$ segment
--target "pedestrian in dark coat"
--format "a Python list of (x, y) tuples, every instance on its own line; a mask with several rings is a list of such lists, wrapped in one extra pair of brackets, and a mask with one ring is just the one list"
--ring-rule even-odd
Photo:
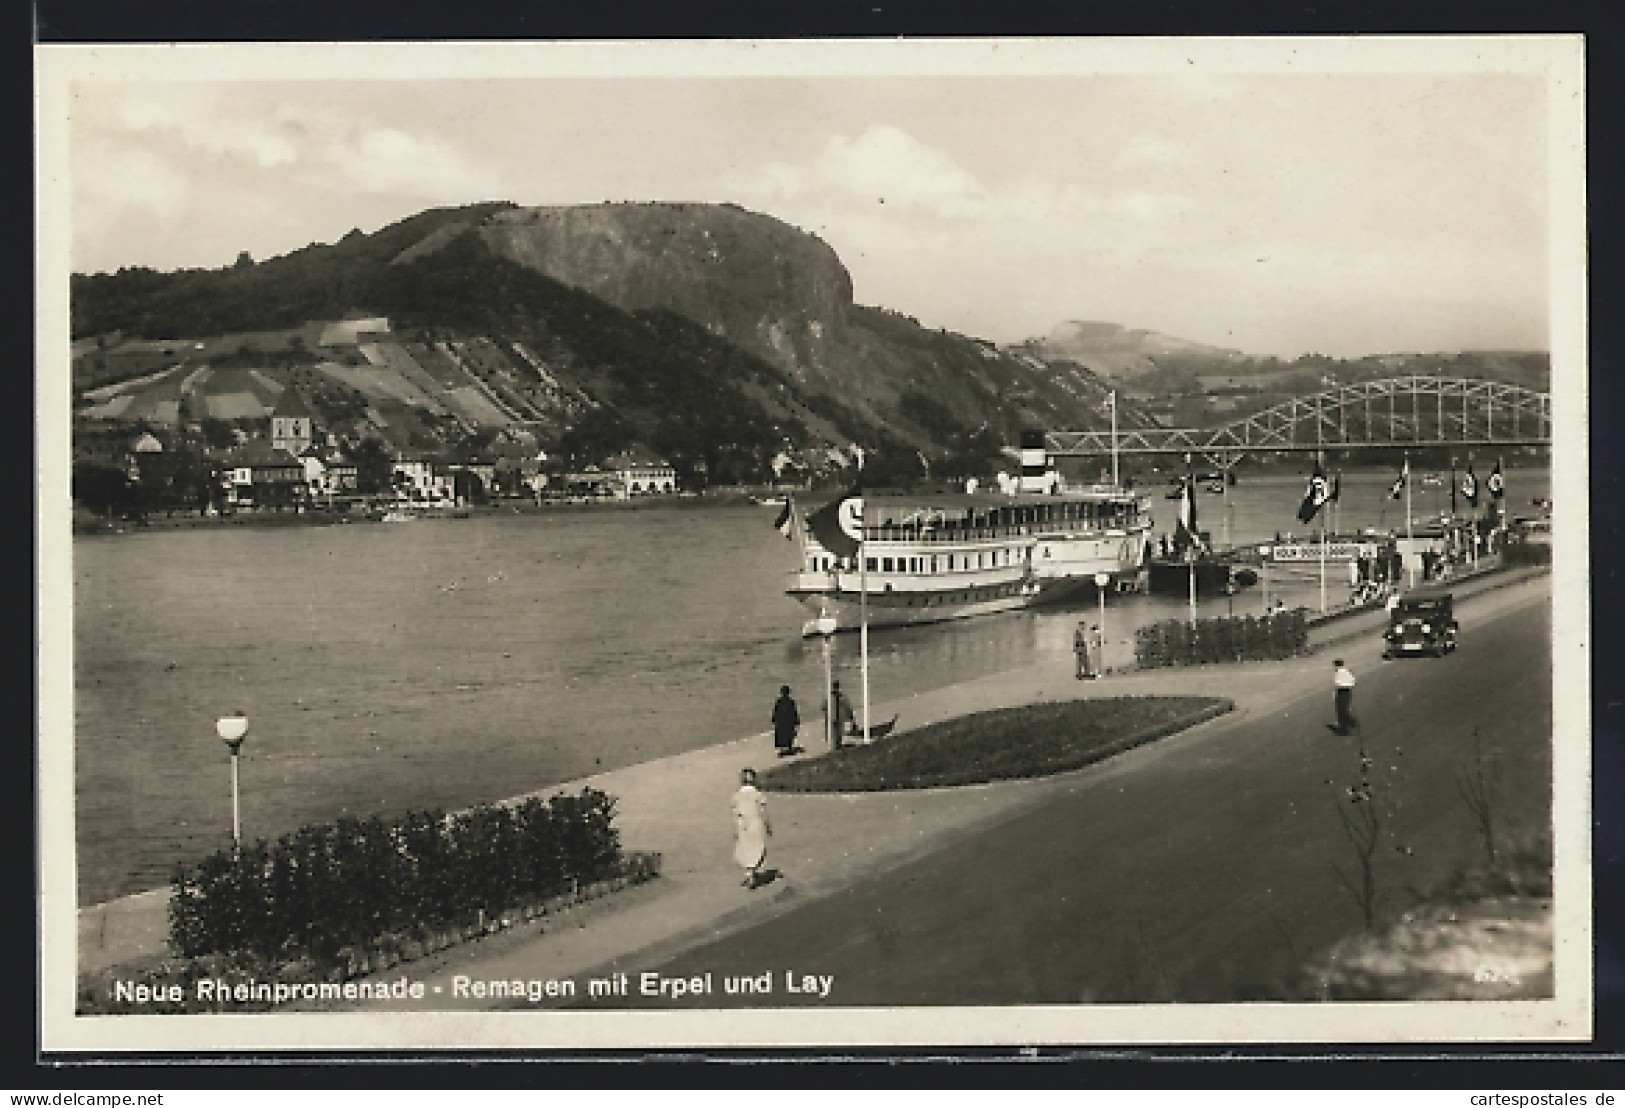
[(833, 741), (836, 749), (843, 747), (843, 738), (857, 732), (855, 716), (849, 700), (841, 690), (839, 680), (832, 683), (831, 699), (833, 710)]
[(1095, 675), (1091, 662), (1094, 633), (1092, 629), (1087, 629), (1085, 623), (1080, 620), (1075, 630), (1073, 644), (1075, 659), (1075, 675), (1078, 680), (1093, 679)]
[(780, 695), (773, 707), (772, 716), (777, 751), (780, 757), (794, 753), (798, 749), (795, 744), (800, 721), (798, 710), (792, 697), (790, 686), (781, 686)]

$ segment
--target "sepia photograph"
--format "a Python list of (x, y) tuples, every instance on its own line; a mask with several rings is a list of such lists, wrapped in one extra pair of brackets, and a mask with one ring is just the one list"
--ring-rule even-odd
[(1593, 1012), (1584, 77), (1580, 36), (38, 46), (38, 579), (41, 1046), (59, 1052), (676, 1049), (1155, 1044), (1553, 1042), (1588, 1039)]

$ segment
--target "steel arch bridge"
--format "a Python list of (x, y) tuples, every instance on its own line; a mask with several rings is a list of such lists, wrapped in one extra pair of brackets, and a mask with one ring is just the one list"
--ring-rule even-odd
[[(1393, 448), (1551, 444), (1551, 394), (1488, 380), (1411, 375), (1337, 386), (1309, 396), (1296, 397), (1223, 426), (1199, 429), (1137, 428), (1117, 431), (1116, 452), (1135, 455), (1197, 453), (1232, 460), (1246, 452), (1309, 451), (1332, 448)], [(1113, 453), (1111, 431), (1052, 431), (1046, 435), (1046, 450), (1055, 456), (1099, 456)]]

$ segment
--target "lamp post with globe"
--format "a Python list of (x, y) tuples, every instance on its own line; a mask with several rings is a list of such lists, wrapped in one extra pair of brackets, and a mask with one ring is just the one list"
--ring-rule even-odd
[(821, 608), (819, 616), (812, 621), (812, 627), (822, 638), (822, 655), (825, 683), (825, 733), (826, 745), (832, 752), (835, 748), (836, 737), (835, 732), (839, 725), (834, 719), (831, 648), (833, 636), (837, 628), (837, 620)]
[(1107, 638), (1105, 610), (1105, 594), (1111, 580), (1110, 574), (1103, 572), (1097, 572), (1093, 579), (1097, 589), (1098, 615), (1098, 629), (1100, 649), (1100, 657), (1097, 667), (1097, 672), (1105, 674), (1105, 651)]
[(248, 730), (248, 719), (239, 711), (233, 715), (219, 718), (216, 725), (217, 733), (229, 749), (231, 758), (232, 800), (232, 822), (234, 846), (239, 849), (241, 840), (239, 790), (239, 761), (240, 751)]

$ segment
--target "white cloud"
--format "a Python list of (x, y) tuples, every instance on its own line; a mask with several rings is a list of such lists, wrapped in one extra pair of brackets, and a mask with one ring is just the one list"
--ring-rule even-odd
[(292, 140), (262, 120), (238, 117), (222, 111), (212, 100), (191, 90), (135, 93), (121, 100), (116, 111), (117, 120), (126, 130), (137, 133), (156, 131), (172, 135), (189, 148), (216, 155), (249, 157), (263, 169), (295, 162), (300, 155)]
[(324, 143), (318, 153), (319, 162), (340, 172), (347, 184), (364, 191), (445, 200), (469, 200), (497, 194), (501, 187), (496, 174), (450, 143), (433, 136), (419, 136), (393, 127), (348, 130)]
[[(488, 162), (471, 155), (444, 137), (402, 126), (380, 125), (370, 119), (312, 105), (252, 96), (229, 100), (202, 91), (173, 86), (165, 88), (143, 88), (119, 99), (111, 121), (126, 139), (143, 144), (156, 154), (168, 144), (174, 153), (199, 152), (219, 157), (243, 159), (261, 170), (294, 169), (302, 183), (453, 203), (496, 195), (504, 183)], [(176, 169), (185, 172), (181, 159), (175, 158)]]
[(1190, 198), (1179, 194), (1132, 191), (1113, 196), (1107, 206), (1113, 214), (1123, 215), (1145, 222), (1156, 222), (1186, 214), (1196, 206)]
[(882, 211), (891, 216), (912, 215), (951, 221), (1011, 221), (1027, 223), (1092, 215), (1103, 210), (1103, 201), (1085, 188), (1037, 180), (1021, 181), (999, 190), (992, 189), (945, 153), (890, 125), (873, 125), (856, 138), (835, 135), (809, 164), (796, 165), (780, 161), (769, 162), (750, 171), (725, 173), (719, 182), (727, 193), (745, 202), (762, 205), (815, 203), (824, 214), (844, 208), (853, 212)]
[(1119, 171), (1144, 165), (1157, 166), (1167, 166), (1181, 163), (1187, 157), (1185, 147), (1154, 134), (1139, 134), (1121, 149), (1113, 161), (1113, 167)]
[(139, 147), (105, 146), (75, 166), (74, 179), (75, 191), (98, 208), (135, 208), (158, 220), (171, 221), (184, 215), (191, 208), (193, 191), (191, 179), (165, 159)]
[(873, 125), (855, 140), (842, 135), (834, 137), (816, 161), (816, 174), (822, 182), (860, 197), (898, 206), (916, 208), (950, 219), (985, 215), (991, 200), (986, 187), (945, 153), (921, 143), (902, 130), (886, 125)]
[(775, 161), (768, 163), (749, 173), (730, 173), (724, 175), (724, 187), (737, 190), (746, 195), (758, 196), (795, 198), (803, 194), (809, 186), (809, 174), (805, 169), (782, 162)]

